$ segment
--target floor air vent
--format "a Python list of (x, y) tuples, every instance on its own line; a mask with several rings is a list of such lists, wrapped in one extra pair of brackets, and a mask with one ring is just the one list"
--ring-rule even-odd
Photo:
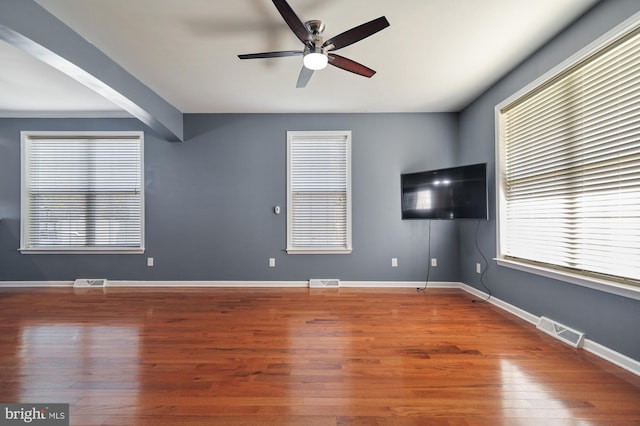
[(104, 279), (76, 279), (74, 282), (74, 288), (96, 288), (105, 287), (108, 280)]
[(340, 280), (338, 279), (310, 279), (309, 282), (309, 287), (312, 288), (338, 288), (340, 284)]
[(537, 325), (537, 328), (550, 335), (576, 348), (581, 347), (584, 339), (584, 333), (572, 329), (563, 325), (543, 316), (541, 317)]

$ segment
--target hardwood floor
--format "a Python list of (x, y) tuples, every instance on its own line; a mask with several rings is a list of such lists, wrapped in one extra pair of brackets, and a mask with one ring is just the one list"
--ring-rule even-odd
[(380, 425), (515, 425), (592, 425), (640, 424), (640, 378), (583, 351), (575, 350), (536, 330), (533, 326), (487, 303), (472, 303), (472, 297), (461, 290), (429, 289), (424, 293), (409, 289), (136, 289), (89, 290), (78, 294), (69, 288), (0, 290), (0, 402), (25, 402), (70, 403), (71, 425)]

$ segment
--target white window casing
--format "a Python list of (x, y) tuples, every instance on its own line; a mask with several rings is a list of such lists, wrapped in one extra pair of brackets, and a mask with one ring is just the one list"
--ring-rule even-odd
[(288, 131), (287, 139), (287, 254), (347, 254), (352, 252), (351, 223), (351, 131)]
[(144, 177), (143, 132), (37, 132), (25, 131), (21, 133), (22, 175), (21, 253), (142, 253), (144, 249)]
[(497, 172), (498, 248), (497, 259), (499, 264), (635, 298), (640, 296), (640, 20), (638, 15), (608, 35), (496, 107), (497, 141)]

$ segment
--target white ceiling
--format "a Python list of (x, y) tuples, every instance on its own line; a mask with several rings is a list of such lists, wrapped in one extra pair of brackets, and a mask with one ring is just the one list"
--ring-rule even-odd
[[(239, 60), (236, 54), (283, 50), (300, 50), (302, 45), (286, 25), (270, 0), (37, 0), (41, 5), (183, 113), (276, 112), (441, 112), (458, 111), (597, 2), (590, 0), (288, 0), (291, 6), (302, 20), (321, 19), (326, 23), (325, 37), (336, 35), (352, 27), (384, 15), (391, 27), (341, 50), (339, 54), (373, 68), (378, 73), (369, 79), (332, 67), (315, 73), (305, 89), (295, 89), (302, 57), (247, 60)], [(0, 115), (54, 112), (87, 113), (117, 111), (117, 107), (74, 80), (0, 40)]]

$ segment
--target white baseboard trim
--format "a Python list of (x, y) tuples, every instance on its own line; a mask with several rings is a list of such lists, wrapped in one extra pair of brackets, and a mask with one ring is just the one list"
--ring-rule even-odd
[(44, 288), (49, 287), (73, 287), (74, 281), (0, 281), (0, 288), (19, 288), (40, 287)]
[[(258, 287), (265, 288), (308, 288), (308, 281), (147, 281), (125, 280), (107, 280), (107, 287), (165, 288), (172, 287), (201, 287), (254, 288)], [(584, 339), (583, 349), (640, 377), (640, 361), (635, 360), (613, 350), (587, 338)], [(425, 281), (341, 281), (339, 286), (347, 288), (425, 288)], [(38, 287), (42, 288), (59, 287), (73, 287), (73, 281), (0, 281), (0, 288), (19, 288)], [(538, 323), (539, 317), (517, 307), (492, 296), (488, 302), (534, 325)], [(469, 285), (459, 282), (429, 282), (426, 288), (439, 288), (460, 289), (481, 299), (487, 299), (489, 295)]]
[[(538, 324), (539, 317), (532, 314), (522, 309), (496, 298), (492, 295), (488, 300), (488, 302), (520, 318), (534, 325)], [(484, 300), (488, 298), (490, 295), (466, 284), (460, 283), (458, 288), (462, 289), (471, 294), (475, 296)]]
[(617, 352), (596, 342), (586, 338), (585, 337), (582, 348), (587, 351), (603, 359), (628, 371), (640, 377), (640, 362)]
[[(340, 281), (340, 287), (351, 288), (425, 288), (425, 281)], [(459, 283), (453, 282), (429, 282), (426, 288), (459, 288)]]
[(207, 287), (219, 287), (240, 288), (245, 287), (249, 288), (262, 287), (281, 288), (285, 287), (287, 288), (308, 287), (308, 281), (143, 281), (121, 280), (109, 280), (106, 287), (141, 287), (146, 288), (161, 287), (165, 288), (170, 287), (198, 287), (202, 288)]
[[(157, 287), (161, 288), (180, 287), (233, 287), (237, 288), (248, 287), (254, 287), (277, 288), (287, 287), (296, 288), (309, 286), (308, 281), (226, 281), (218, 280), (178, 281), (113, 280), (108, 279), (106, 287), (139, 287), (148, 288)], [(425, 288), (425, 281), (340, 281), (340, 287), (353, 288)], [(20, 288), (31, 287), (73, 287), (73, 281), (0, 281), (0, 288), (5, 288), (16, 287)], [(427, 288), (459, 288), (463, 283), (453, 282), (429, 282)]]

